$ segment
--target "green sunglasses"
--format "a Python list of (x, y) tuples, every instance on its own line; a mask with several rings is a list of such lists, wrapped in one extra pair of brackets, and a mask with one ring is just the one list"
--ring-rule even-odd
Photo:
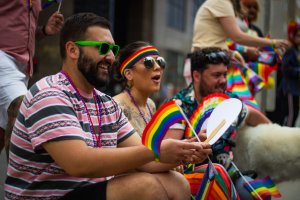
[(118, 53), (120, 48), (118, 45), (110, 44), (106, 42), (92, 41), (75, 41), (74, 43), (81, 46), (98, 46), (98, 50), (100, 55), (106, 55), (111, 49), (112, 51), (116, 57)]

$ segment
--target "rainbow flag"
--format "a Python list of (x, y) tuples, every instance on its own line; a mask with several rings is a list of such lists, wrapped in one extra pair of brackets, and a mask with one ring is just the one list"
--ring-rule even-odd
[(247, 82), (250, 89), (250, 91), (254, 91), (257, 92), (261, 90), (265, 85), (265, 84), (261, 77), (255, 72), (251, 69), (247, 67), (249, 66), (244, 66), (242, 69), (243, 74)]
[(175, 100), (170, 100), (162, 105), (156, 112), (153, 116), (150, 121), (146, 126), (143, 132), (142, 137), (142, 143), (148, 148), (154, 152), (156, 160), (158, 161), (159, 159), (160, 149), (160, 145), (166, 133), (170, 126), (180, 121), (184, 120), (184, 118), (181, 113), (175, 102)]
[(259, 53), (258, 62), (266, 64), (272, 64), (274, 61), (276, 54), (275, 56), (275, 52), (271, 51), (263, 51)]
[(244, 76), (242, 71), (237, 63), (233, 62), (232, 62), (231, 66), (228, 68), (227, 79), (227, 90), (238, 96), (244, 103), (249, 104), (254, 108), (255, 108), (260, 111), (260, 109), (256, 101), (250, 91), (249, 86)]
[(273, 67), (272, 67), (269, 65), (261, 63), (253, 62), (249, 62), (248, 65), (250, 69), (251, 69), (259, 75), (263, 80), (266, 84), (268, 84), (268, 80), (269, 76), (273, 71), (277, 70), (277, 65)]
[[(240, 199), (237, 193), (234, 185), (229, 175), (226, 170), (222, 165), (213, 163), (213, 165), (217, 172), (214, 178), (211, 182), (211, 186), (209, 194), (206, 195), (209, 200), (216, 200), (214, 199), (223, 200), (238, 200)], [(198, 192), (200, 185), (203, 181), (203, 179), (205, 175), (208, 164), (206, 164), (195, 167), (195, 171), (187, 173), (184, 173), (184, 175), (189, 182), (191, 188), (191, 192), (194, 198), (198, 193)]]
[(247, 183), (244, 183), (244, 187), (248, 190), (255, 199), (259, 199), (258, 195), (257, 197), (257, 192), (263, 199), (269, 196), (272, 196), (280, 199), (281, 195), (278, 189), (269, 176), (268, 176), (263, 179), (259, 180), (254, 180), (249, 182), (249, 183), (256, 192), (256, 193), (255, 193)]
[(208, 199), (210, 192), (211, 189), (213, 184), (213, 180), (216, 174), (215, 173), (213, 169), (214, 169), (214, 167), (212, 163), (210, 162), (209, 161), (203, 178), (201, 184), (195, 197), (196, 200), (203, 200)]
[[(203, 98), (202, 102), (201, 102), (193, 113), (189, 120), (192, 126), (196, 133), (198, 133), (206, 120), (209, 118), (214, 108), (220, 103), (226, 99), (230, 98), (229, 96), (223, 93), (216, 93), (208, 95), (204, 98)], [(188, 125), (185, 131), (185, 138), (189, 138), (194, 137), (194, 135), (192, 130)]]

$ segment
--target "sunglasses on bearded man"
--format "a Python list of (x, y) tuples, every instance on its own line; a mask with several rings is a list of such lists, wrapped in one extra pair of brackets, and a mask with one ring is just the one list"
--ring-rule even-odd
[(120, 47), (119, 46), (114, 44), (110, 44), (106, 42), (94, 41), (75, 41), (74, 43), (80, 46), (94, 46), (98, 47), (98, 51), (100, 55), (106, 55), (111, 50), (116, 57), (118, 53), (120, 49)]
[(155, 63), (155, 62), (159, 65), (161, 69), (165, 69), (166, 65), (166, 62), (164, 58), (159, 56), (160, 57), (154, 58), (150, 56), (148, 56), (144, 58), (144, 62), (143, 62), (145, 67), (148, 69), (152, 69), (154, 67)]
[(224, 63), (226, 65), (228, 65), (230, 61), (229, 58), (226, 53), (222, 51), (217, 51), (219, 52), (212, 52), (205, 55), (205, 56), (209, 63), (215, 64)]

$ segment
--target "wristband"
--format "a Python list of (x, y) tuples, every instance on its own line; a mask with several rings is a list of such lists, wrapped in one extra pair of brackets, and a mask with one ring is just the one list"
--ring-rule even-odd
[(272, 39), (272, 45), (271, 46), (273, 49), (276, 48), (276, 40), (274, 39)]

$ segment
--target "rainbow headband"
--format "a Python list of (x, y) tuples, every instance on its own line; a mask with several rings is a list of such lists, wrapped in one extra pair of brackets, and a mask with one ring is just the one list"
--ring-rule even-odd
[(159, 55), (159, 53), (157, 49), (153, 46), (147, 46), (135, 52), (122, 63), (120, 68), (120, 72), (123, 77), (124, 75), (125, 70), (130, 68), (135, 64), (142, 58), (151, 55)]

